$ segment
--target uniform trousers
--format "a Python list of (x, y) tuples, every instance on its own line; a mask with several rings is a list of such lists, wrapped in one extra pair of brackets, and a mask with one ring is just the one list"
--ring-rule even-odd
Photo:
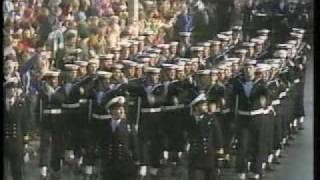
[(184, 151), (185, 143), (184, 133), (183, 120), (185, 120), (188, 116), (189, 112), (187, 108), (182, 108), (184, 109), (178, 109), (170, 111), (164, 112), (161, 118), (163, 122), (164, 121), (165, 125), (164, 129), (165, 137), (165, 145), (166, 149), (170, 152), (169, 159), (173, 160), (173, 161), (177, 160), (178, 156), (178, 152), (180, 152)]
[(5, 180), (8, 179), (9, 175), (5, 173), (9, 172), (7, 168), (10, 167), (13, 180), (22, 180), (24, 179), (23, 158), (23, 146), (22, 139), (21, 137), (19, 138), (5, 138), (4, 141), (4, 168), (5, 166), (4, 174), (5, 172), (4, 176)]
[(265, 159), (265, 154), (267, 154), (268, 145), (265, 141), (265, 139), (268, 129), (264, 127), (266, 127), (268, 123), (265, 117), (264, 119), (264, 114), (252, 116), (247, 116), (239, 115), (238, 129), (239, 145), (237, 161), (237, 171), (242, 173), (247, 172), (248, 162), (251, 161), (252, 163), (251, 167), (251, 171), (255, 173), (262, 173), (262, 164)]
[(138, 136), (139, 140), (138, 145), (139, 143), (139, 158), (142, 164), (145, 165), (150, 165), (156, 168), (160, 166), (160, 161), (163, 156), (164, 145), (163, 122), (161, 122), (161, 116), (159, 112), (154, 112), (150, 113), (148, 112), (146, 113), (141, 113), (141, 117), (139, 125)]
[(268, 145), (268, 150), (266, 156), (271, 153), (272, 153), (272, 150), (274, 150), (274, 136), (275, 128), (274, 130), (275, 122), (275, 117), (273, 112), (269, 112), (269, 113), (264, 115), (264, 116), (266, 123), (266, 127), (264, 127), (268, 130), (266, 132), (266, 136), (265, 138), (266, 142)]
[(106, 161), (102, 161), (102, 179), (105, 180), (135, 180), (137, 175), (136, 174), (136, 169), (132, 163), (133, 162), (126, 162), (116, 161), (104, 160)]
[(190, 168), (189, 166), (188, 176), (188, 180), (217, 180), (218, 178), (217, 173), (215, 168), (202, 168), (204, 169), (195, 168), (191, 166)]
[[(45, 115), (41, 123), (40, 138), (40, 167), (45, 166), (49, 167), (49, 164), (54, 171), (59, 171), (61, 168), (60, 160), (63, 158), (64, 150), (64, 144), (65, 144), (64, 140), (63, 131), (64, 123), (60, 115)], [(50, 143), (51, 145), (51, 155), (50, 152)]]
[(65, 143), (65, 149), (68, 150), (75, 150), (76, 148), (76, 144), (78, 144), (80, 139), (78, 138), (79, 126), (78, 128), (79, 124), (78, 122), (80, 117), (80, 109), (78, 108), (74, 108), (76, 109), (63, 109), (63, 119), (65, 123), (65, 129), (64, 133)]
[(219, 124), (221, 125), (222, 131), (223, 134), (222, 134), (224, 142), (224, 147), (225, 153), (229, 153), (231, 149), (231, 142), (234, 135), (235, 131), (234, 119), (232, 111), (227, 113), (223, 113), (219, 116), (222, 118), (219, 118)]
[(275, 105), (274, 107), (273, 105), (276, 114), (273, 119), (274, 119), (274, 132), (273, 136), (274, 146), (273, 145), (274, 150), (282, 148), (280, 147), (283, 136), (282, 127), (282, 122), (281, 113), (284, 111), (281, 111), (281, 105)]
[(110, 119), (105, 119), (103, 120), (99, 119), (91, 118), (90, 122), (89, 120), (88, 129), (89, 129), (86, 148), (84, 159), (84, 164), (94, 166), (92, 165), (97, 165), (98, 160), (99, 156), (99, 151), (101, 151), (97, 148), (98, 146), (98, 140), (105, 135), (104, 134), (104, 130), (108, 123), (110, 123)]

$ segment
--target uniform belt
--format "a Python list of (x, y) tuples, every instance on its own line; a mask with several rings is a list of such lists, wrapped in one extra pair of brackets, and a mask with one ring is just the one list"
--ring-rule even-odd
[(163, 105), (162, 110), (172, 110), (181, 109), (185, 107), (184, 104), (178, 104), (180, 105), (170, 106), (164, 106)]
[(161, 112), (161, 108), (143, 108), (142, 107), (141, 112), (145, 113), (156, 112)]
[(89, 101), (86, 99), (81, 99), (80, 98), (79, 103), (87, 103)]
[(103, 120), (110, 119), (111, 117), (111, 115), (104, 115), (94, 114), (93, 112), (92, 117), (96, 119)]
[(299, 77), (298, 79), (295, 79), (294, 82), (296, 84), (300, 82), (300, 81)]
[(220, 112), (225, 113), (229, 113), (230, 112), (230, 108), (225, 108), (227, 109), (224, 109)]
[(279, 95), (279, 98), (282, 98), (286, 96), (286, 91), (283, 91), (285, 92), (281, 92)]
[(251, 111), (246, 111), (238, 110), (238, 114), (241, 115), (252, 116), (262, 114), (264, 114), (265, 110), (262, 108), (260, 109), (259, 109)]
[(135, 105), (135, 102), (134, 101), (130, 101), (129, 100), (128, 105)]
[(44, 109), (43, 112), (45, 114), (61, 114), (62, 112), (62, 110), (60, 109)]
[(271, 110), (272, 111), (273, 111), (273, 107), (272, 106), (268, 106), (264, 111), (264, 114), (269, 114)]
[(75, 103), (73, 104), (62, 104), (63, 109), (64, 108), (71, 109), (80, 107), (80, 103)]
[(272, 101), (272, 105), (279, 105), (280, 104), (280, 100), (278, 99)]

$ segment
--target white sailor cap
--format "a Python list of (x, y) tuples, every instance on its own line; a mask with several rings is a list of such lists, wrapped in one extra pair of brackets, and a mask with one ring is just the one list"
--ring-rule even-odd
[(266, 41), (268, 38), (269, 37), (265, 35), (261, 35), (256, 38), (259, 39), (263, 41)]
[(144, 41), (145, 37), (146, 36), (138, 36), (136, 39), (139, 41)]
[(185, 64), (186, 66), (191, 65), (194, 63), (197, 63), (199, 61), (195, 59), (194, 60), (193, 62), (190, 58), (190, 60), (185, 62)]
[(87, 61), (74, 61), (74, 65), (75, 64), (81, 67), (85, 67), (89, 64), (88, 63)]
[(135, 67), (140, 69), (141, 68), (142, 68), (146, 65), (138, 63)]
[(190, 59), (188, 58), (177, 58), (177, 59), (180, 63), (181, 61), (184, 62), (190, 61)]
[(277, 58), (274, 58), (270, 59), (265, 59), (263, 62), (268, 64), (273, 63), (281, 63), (281, 59)]
[(158, 44), (157, 47), (163, 49), (168, 49), (170, 46), (170, 44)]
[(113, 98), (106, 104), (105, 108), (108, 109), (112, 109), (112, 108), (115, 104), (120, 105), (125, 105), (123, 104), (127, 101), (126, 100), (124, 96), (118, 96)]
[(170, 46), (177, 46), (179, 43), (180, 42), (174, 41), (172, 42), (170, 42)]
[(191, 35), (191, 32), (179, 32), (180, 37), (181, 36), (188, 37)]
[(152, 54), (157, 54), (161, 53), (161, 49), (155, 48), (151, 48), (149, 49), (145, 52)]
[(202, 103), (205, 103), (207, 100), (206, 95), (203, 93), (202, 93), (196, 97), (190, 104), (191, 107), (193, 107)]
[(219, 73), (219, 69), (211, 69), (211, 74), (218, 74)]
[(44, 76), (47, 77), (58, 77), (60, 75), (60, 71), (56, 71), (50, 70), (46, 72)]
[(228, 36), (231, 36), (232, 35), (232, 31), (226, 31), (219, 33), (224, 35)]
[(205, 49), (201, 46), (192, 46), (191, 49), (191, 51), (202, 51)]
[(270, 31), (269, 29), (259, 29), (261, 30), (257, 30), (258, 35), (259, 34), (267, 35), (271, 32)]
[(136, 62), (128, 60), (122, 60), (121, 63), (128, 67), (134, 67), (138, 64)]
[(255, 43), (255, 45), (262, 45), (264, 41), (260, 39), (256, 38), (253, 38), (249, 41)]
[(293, 45), (291, 44), (278, 44), (276, 45), (277, 49), (286, 49), (286, 50), (294, 48), (293, 47)]
[(179, 61), (175, 64), (178, 66), (185, 66), (186, 62), (187, 61), (183, 61), (179, 59)]
[(112, 47), (110, 50), (115, 53), (116, 53), (121, 51), (121, 48), (119, 47)]
[(255, 60), (246, 60), (244, 63), (245, 66), (255, 66), (257, 63), (257, 61)]
[(120, 69), (120, 70), (124, 68), (124, 65), (119, 63), (116, 63), (112, 65), (112, 68), (115, 69)]
[(196, 72), (196, 74), (201, 76), (201, 75), (205, 76), (203, 75), (210, 75), (211, 71), (208, 69), (204, 70), (200, 70)]
[(151, 30), (147, 30), (143, 32), (143, 35), (147, 36), (152, 35), (155, 33)]
[(145, 2), (144, 0), (144, 4), (147, 6), (153, 6), (154, 5), (154, 1), (150, 0), (146, 0)]
[(258, 72), (262, 72), (267, 71), (271, 69), (271, 66), (268, 64), (259, 63), (256, 65), (257, 69)]
[(254, 47), (255, 45), (255, 43), (251, 42), (243, 42), (242, 45), (244, 47)]
[(223, 41), (228, 41), (229, 39), (229, 37), (225, 35), (221, 34), (217, 34), (216, 37), (217, 35), (218, 40)]
[(79, 69), (79, 66), (74, 64), (65, 64), (64, 66), (65, 70), (70, 71), (75, 71)]
[(291, 31), (290, 36), (294, 38), (301, 39), (303, 38), (303, 34), (295, 33), (296, 32), (292, 32)]
[(218, 40), (210, 40), (207, 42), (211, 43), (212, 47), (214, 45), (220, 45), (222, 43)]
[(242, 30), (242, 26), (233, 26), (232, 29), (232, 31), (241, 31)]
[(292, 31), (296, 33), (303, 34), (305, 33), (305, 29), (297, 28), (292, 28)]
[(137, 41), (132, 40), (131, 42), (130, 40), (130, 47), (139, 45), (139, 42)]
[(259, 12), (254, 14), (257, 16), (262, 17), (266, 17), (267, 15), (268, 14), (264, 13)]
[(149, 57), (154, 58), (156, 58), (158, 55), (158, 53), (154, 52), (150, 53), (149, 52)]
[(220, 63), (226, 67), (224, 68), (228, 68), (232, 66), (233, 62), (231, 61), (223, 61)]
[(219, 72), (223, 71), (222, 72), (226, 69), (227, 69), (227, 65), (223, 63), (221, 63), (217, 65), (216, 69), (220, 71)]
[(97, 71), (97, 73), (98, 77), (105, 78), (111, 78), (112, 74), (111, 72), (103, 71)]
[(246, 54), (248, 51), (249, 50), (243, 49), (237, 49), (233, 52), (241, 54)]
[(109, 53), (107, 54), (99, 55), (99, 60), (113, 59), (112, 58), (114, 57), (114, 54)]
[(83, 51), (81, 50), (83, 49), (77, 48), (73, 50), (72, 53), (75, 54), (79, 54)]
[(199, 58), (195, 57), (193, 58), (192, 58), (189, 60), (193, 63), (198, 63), (199, 62)]
[(178, 68), (177, 67), (175, 64), (167, 64), (165, 63), (161, 65), (162, 67), (162, 68), (170, 70), (174, 70)]
[(204, 42), (200, 43), (197, 43), (197, 46), (210, 47), (211, 43), (209, 42)]
[(280, 58), (286, 58), (287, 56), (287, 52), (288, 54), (287, 50), (278, 50), (273, 53), (273, 57)]
[(160, 68), (151, 67), (147, 67), (145, 70), (146, 73), (153, 73), (158, 74), (162, 71), (161, 70)]
[(151, 58), (147, 56), (143, 56), (145, 57), (140, 57), (138, 61), (138, 62), (143, 63), (148, 63), (149, 62)]
[(118, 44), (122, 47), (120, 48), (129, 48), (131, 45), (132, 44), (128, 41), (123, 41)]
[(225, 60), (226, 62), (239, 63), (240, 59), (241, 58), (232, 57), (227, 58)]
[(185, 69), (184, 65), (177, 65), (176, 71), (184, 71)]
[(286, 42), (288, 43), (286, 44), (292, 44), (290, 45), (296, 46), (298, 42), (296, 41), (298, 40), (290, 40)]
[(99, 60), (95, 58), (91, 58), (90, 60), (89, 58), (88, 65), (93, 64), (94, 64), (98, 65), (99, 64)]

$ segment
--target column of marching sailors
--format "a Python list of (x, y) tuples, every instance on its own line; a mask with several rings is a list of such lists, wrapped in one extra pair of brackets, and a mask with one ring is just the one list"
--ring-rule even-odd
[[(134, 179), (138, 177), (144, 179), (157, 175), (160, 168), (164, 166), (170, 166), (174, 174), (175, 168), (181, 165), (184, 158), (188, 160), (188, 179), (193, 180), (198, 178), (217, 179), (219, 175), (218, 170), (224, 167), (235, 168), (239, 175), (239, 179), (251, 178), (256, 179), (262, 178), (265, 170), (274, 170), (274, 164), (279, 164), (286, 146), (290, 145), (299, 129), (303, 129), (304, 114), (303, 107), (303, 88), (306, 57), (303, 40), (304, 30), (293, 28), (288, 40), (282, 44), (272, 44), (269, 35), (270, 31), (266, 29), (258, 30), (250, 42), (241, 42), (241, 27), (236, 26), (230, 31), (219, 33), (215, 39), (195, 45), (190, 44), (190, 32), (180, 32), (180, 42), (172, 42), (151, 48), (142, 42), (149, 35), (141, 36), (134, 41), (123, 43), (122, 48), (114, 48), (113, 53), (91, 58), (87, 61), (73, 61), (73, 63), (65, 64), (62, 72), (53, 68), (47, 72), (41, 82), (39, 95), (40, 139), (40, 174), (42, 179), (57, 179), (61, 178), (61, 167), (67, 166), (86, 179), (95, 179), (101, 175), (103, 179)], [(17, 123), (5, 123), (5, 141), (15, 134)], [(5, 86), (11, 99), (17, 91), (17, 86), (13, 81)], [(16, 64), (10, 60), (5, 65), (10, 72)], [(21, 157), (20, 148), (12, 148)], [(14, 168), (21, 174), (21, 168)], [(116, 63), (113, 57), (118, 57)], [(9, 100), (7, 106), (11, 106)]]

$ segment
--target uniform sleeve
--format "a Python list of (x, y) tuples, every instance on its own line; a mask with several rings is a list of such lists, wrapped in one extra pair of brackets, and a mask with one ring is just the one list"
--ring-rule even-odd
[(218, 149), (224, 148), (223, 147), (223, 141), (224, 141), (223, 139), (221, 127), (219, 122), (218, 119), (215, 119), (213, 125), (212, 123), (213, 139), (214, 142), (213, 142), (217, 150)]

